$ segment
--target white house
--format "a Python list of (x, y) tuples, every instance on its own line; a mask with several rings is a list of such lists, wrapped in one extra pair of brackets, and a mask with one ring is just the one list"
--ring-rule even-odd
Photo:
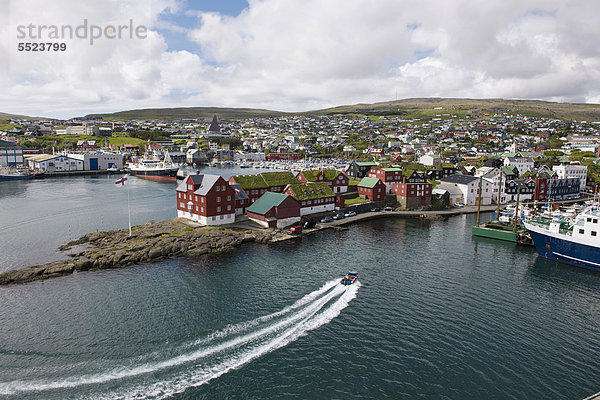
[(459, 188), (463, 195), (463, 201), (465, 205), (476, 205), (479, 194), (479, 185), (481, 179), (481, 187), (482, 191), (481, 196), (481, 205), (488, 205), (492, 204), (492, 191), (493, 187), (490, 181), (472, 176), (455, 174), (439, 180), (443, 184), (453, 184), (458, 188)]
[(522, 157), (517, 155), (514, 157), (504, 157), (504, 166), (511, 166), (509, 165), (516, 166), (519, 171), (519, 175), (521, 175), (528, 171), (532, 170), (534, 167), (534, 162), (533, 158), (529, 157)]
[(111, 168), (123, 169), (123, 157), (121, 154), (109, 153), (88, 153), (82, 154), (70, 153), (66, 155), (72, 159), (76, 159), (82, 161), (84, 166), (84, 170), (106, 170)]
[(442, 159), (440, 155), (434, 154), (425, 154), (419, 158), (419, 162), (424, 165), (429, 166), (441, 166), (442, 164)]
[(29, 168), (50, 173), (54, 172), (77, 171), (84, 171), (84, 164), (83, 160), (72, 158), (66, 155), (54, 155), (42, 154), (29, 157), (27, 157), (27, 160)]
[(580, 178), (580, 190), (584, 190), (586, 186), (587, 174), (587, 166), (583, 166), (576, 162), (572, 162), (571, 164), (568, 164), (553, 166), (553, 170), (557, 175), (558, 179), (571, 178)]

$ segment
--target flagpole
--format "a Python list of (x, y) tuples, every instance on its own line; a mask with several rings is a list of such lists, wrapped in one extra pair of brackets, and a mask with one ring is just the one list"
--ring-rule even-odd
[(129, 236), (132, 236), (131, 222), (130, 203), (129, 189), (129, 185), (125, 185), (127, 186), (128, 207), (128, 218), (129, 232)]

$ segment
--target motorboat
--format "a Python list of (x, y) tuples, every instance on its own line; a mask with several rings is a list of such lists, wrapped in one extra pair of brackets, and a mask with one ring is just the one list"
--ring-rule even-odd
[(349, 271), (347, 275), (342, 278), (340, 282), (343, 285), (350, 285), (354, 284), (358, 277), (358, 273), (355, 271)]

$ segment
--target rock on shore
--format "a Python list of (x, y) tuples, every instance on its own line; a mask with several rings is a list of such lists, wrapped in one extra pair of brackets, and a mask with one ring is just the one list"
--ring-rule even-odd
[(127, 229), (88, 233), (82, 237), (61, 247), (60, 250), (66, 251), (77, 245), (83, 245), (87, 250), (69, 255), (69, 259), (7, 272), (0, 275), (0, 285), (5, 285), (22, 283), (70, 274), (74, 271), (83, 271), (95, 269), (119, 268), (135, 264), (154, 262), (173, 257), (196, 257), (211, 253), (227, 251), (247, 242), (270, 243), (283, 233), (271, 230), (247, 230), (218, 227), (195, 227), (180, 219), (176, 218), (159, 222), (151, 221), (143, 225), (133, 227), (132, 237)]

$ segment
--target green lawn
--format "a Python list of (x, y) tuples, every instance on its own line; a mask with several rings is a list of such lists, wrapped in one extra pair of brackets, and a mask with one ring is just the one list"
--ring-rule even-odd
[(344, 203), (345, 206), (357, 204), (363, 203), (369, 201), (360, 197), (355, 197), (357, 198), (350, 199), (346, 199)]

